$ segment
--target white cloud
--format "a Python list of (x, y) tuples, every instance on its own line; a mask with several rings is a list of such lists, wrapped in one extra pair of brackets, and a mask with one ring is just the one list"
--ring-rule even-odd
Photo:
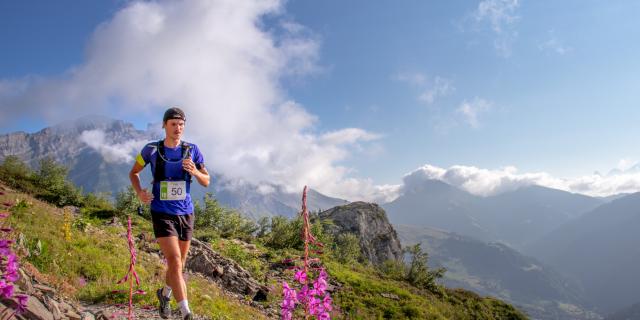
[[(285, 185), (298, 192), (305, 184), (321, 192), (350, 199), (374, 199), (379, 191), (369, 180), (350, 178), (351, 170), (338, 164), (354, 152), (353, 145), (363, 147), (377, 136), (362, 129), (352, 128), (325, 134), (313, 132), (318, 118), (288, 98), (280, 84), (284, 78), (312, 73), (318, 71), (319, 40), (298, 24), (285, 18), (283, 1), (221, 0), (167, 1), (136, 1), (128, 3), (94, 31), (85, 51), (85, 61), (58, 76), (38, 79), (0, 80), (0, 114), (7, 115), (6, 122), (26, 115), (56, 122), (70, 115), (105, 114), (117, 116), (131, 113), (148, 115), (152, 119), (159, 119), (167, 106), (177, 105), (183, 107), (187, 115), (186, 137), (201, 147), (209, 168), (229, 178), (236, 178), (259, 184), (263, 182)], [(113, 161), (131, 160), (109, 148), (93, 145)], [(84, 136), (87, 142), (101, 137), (97, 131)], [(266, 16), (277, 23), (265, 25)], [(18, 94), (7, 88), (20, 87)]]
[(606, 196), (621, 193), (631, 193), (640, 191), (640, 172), (624, 173), (607, 176), (597, 174), (571, 178), (557, 178), (546, 172), (521, 173), (514, 167), (506, 167), (498, 169), (484, 169), (472, 166), (455, 165), (445, 169), (427, 164), (407, 174), (403, 179), (403, 184), (399, 191), (401, 193), (416, 187), (425, 180), (439, 180), (479, 196), (489, 196), (515, 190), (523, 186), (538, 185), (561, 190), (593, 196)]
[(521, 18), (516, 14), (520, 5), (519, 0), (484, 0), (479, 3), (477, 8), (472, 14), (473, 21), (479, 25), (488, 24), (494, 36), (493, 45), (498, 54), (504, 57), (510, 57), (513, 44), (518, 36), (518, 32), (515, 28), (515, 24)]
[(464, 100), (461, 105), (456, 109), (457, 113), (461, 114), (466, 122), (473, 128), (478, 128), (480, 124), (479, 119), (480, 114), (484, 113), (488, 111), (492, 108), (492, 103), (480, 98), (476, 98), (472, 101)]
[(539, 50), (554, 53), (561, 55), (564, 55), (572, 51), (571, 47), (566, 45), (556, 36), (554, 31), (552, 29), (549, 33), (549, 39), (539, 44)]
[(452, 80), (439, 76), (435, 76), (432, 81), (431, 78), (422, 73), (416, 72), (414, 73), (399, 73), (392, 77), (396, 81), (407, 83), (421, 90), (418, 100), (429, 105), (433, 104), (437, 98), (446, 96), (455, 91)]
[(321, 137), (322, 142), (330, 145), (334, 145), (351, 144), (356, 143), (359, 141), (370, 141), (378, 139), (381, 137), (380, 135), (371, 133), (359, 128), (347, 128), (323, 134)]
[(435, 99), (439, 97), (446, 96), (452, 93), (455, 89), (453, 86), (451, 81), (445, 78), (439, 77), (441, 76), (436, 76), (434, 80), (432, 85), (426, 88), (423, 93), (419, 96), (419, 100), (424, 102), (429, 105), (434, 103)]
[(427, 78), (424, 74), (417, 72), (415, 73), (399, 73), (392, 77), (396, 81), (408, 83), (415, 86), (422, 86), (426, 84)]
[(129, 141), (122, 143), (114, 143), (105, 139), (105, 133), (101, 130), (88, 130), (82, 132), (79, 137), (79, 140), (98, 152), (102, 155), (106, 162), (113, 163), (132, 163), (134, 159), (132, 155), (142, 147), (145, 143), (145, 141)]
[(624, 158), (619, 160), (617, 165), (616, 168), (617, 169), (621, 171), (625, 171), (630, 169), (634, 166), (638, 164), (638, 163), (628, 158)]
[(480, 2), (474, 14), (475, 19), (479, 22), (488, 21), (491, 25), (492, 30), (496, 33), (503, 33), (507, 27), (516, 22), (519, 18), (516, 14), (519, 4), (519, 0), (485, 0)]

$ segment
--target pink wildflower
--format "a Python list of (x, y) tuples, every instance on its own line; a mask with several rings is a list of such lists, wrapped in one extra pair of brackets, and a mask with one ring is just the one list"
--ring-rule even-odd
[(329, 294), (326, 294), (323, 299), (323, 303), (322, 301), (323, 306), (326, 311), (332, 311), (332, 299)]
[(28, 300), (29, 296), (23, 294), (19, 294), (14, 297), (17, 299), (18, 305), (16, 311), (16, 313), (20, 314), (26, 311), (27, 303), (28, 305)]
[(306, 283), (307, 279), (307, 275), (305, 271), (303, 270), (299, 270), (301, 271), (296, 272), (294, 277), (294, 281), (295, 280), (302, 284)]
[(5, 282), (4, 280), (0, 280), (0, 297), (2, 298), (9, 299), (12, 297), (13, 297), (14, 288), (13, 284)]

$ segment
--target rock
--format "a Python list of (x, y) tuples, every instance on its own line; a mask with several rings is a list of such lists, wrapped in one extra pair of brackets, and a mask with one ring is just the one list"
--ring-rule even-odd
[(80, 214), (80, 209), (79, 207), (69, 205), (69, 206), (62, 207), (64, 212), (69, 212), (76, 216)]
[(319, 213), (319, 219), (325, 219), (332, 220), (334, 225), (328, 231), (335, 236), (345, 233), (352, 233), (358, 237), (361, 251), (365, 258), (375, 265), (380, 265), (388, 260), (400, 260), (403, 254), (401, 244), (395, 230), (389, 222), (384, 210), (376, 204), (363, 202), (355, 202), (337, 207)]
[(58, 304), (57, 301), (56, 301), (52, 299), (48, 299), (47, 301), (46, 299), (46, 304), (53, 317), (54, 320), (61, 320), (62, 318), (62, 313)]
[(48, 320), (55, 320), (52, 314), (41, 301), (34, 297), (30, 296), (27, 302), (27, 307), (25, 313), (21, 316), (23, 316), (27, 319)]
[(81, 320), (96, 320), (95, 316), (92, 313), (88, 312), (84, 312), (83, 314), (82, 312)]
[(199, 273), (209, 278), (227, 290), (236, 293), (249, 296), (252, 300), (256, 300), (266, 298), (268, 289), (256, 281), (250, 274), (234, 261), (224, 257), (215, 251), (207, 244), (193, 238), (191, 243), (191, 247), (186, 264), (186, 269)]
[(68, 311), (70, 312), (66, 312), (65, 315), (68, 319), (73, 320), (82, 320), (82, 317), (78, 314), (72, 311)]
[(34, 293), (34, 287), (31, 280), (31, 277), (27, 275), (25, 271), (24, 270), (20, 268), (19, 273), (20, 277), (16, 283), (21, 290), (25, 293), (30, 295)]
[(33, 286), (35, 290), (37, 290), (45, 294), (49, 295), (53, 295), (56, 291), (54, 288), (41, 284), (34, 284)]
[(215, 272), (218, 276), (222, 276), (224, 273), (224, 269), (220, 266), (215, 266), (214, 270)]
[(60, 310), (64, 313), (68, 312), (73, 310), (73, 307), (67, 303), (63, 301), (60, 301), (59, 304)]
[(397, 294), (387, 293), (380, 293), (381, 296), (389, 299), (396, 300), (400, 300), (399, 296), (395, 295)]
[(107, 310), (102, 310), (98, 312), (95, 317), (96, 320), (110, 320), (114, 319), (114, 315), (111, 311)]

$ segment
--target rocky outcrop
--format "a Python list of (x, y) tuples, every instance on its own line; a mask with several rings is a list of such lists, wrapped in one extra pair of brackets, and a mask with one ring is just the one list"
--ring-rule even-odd
[(389, 222), (384, 210), (376, 204), (363, 202), (355, 202), (337, 207), (319, 213), (320, 219), (330, 219), (333, 223), (329, 230), (332, 234), (336, 235), (346, 233), (352, 233), (358, 237), (361, 250), (364, 257), (374, 264), (379, 265), (388, 260), (398, 260), (402, 258), (402, 247), (395, 230)]
[[(37, 280), (23, 269), (19, 269), (20, 277), (15, 288), (17, 293), (28, 295), (26, 309), (23, 313), (12, 316), (11, 319), (55, 320), (65, 319), (80, 320), (85, 320), (108, 319), (100, 312), (92, 312), (85, 310), (85, 308), (76, 302), (72, 302), (58, 294), (57, 290), (47, 284)], [(14, 313), (17, 304), (14, 300), (4, 299), (0, 301), (0, 319), (4, 319)]]
[(215, 282), (226, 290), (246, 296), (248, 296), (255, 301), (262, 301), (267, 299), (268, 288), (260, 284), (252, 278), (251, 274), (234, 261), (230, 259), (225, 258), (215, 251), (208, 245), (196, 239), (192, 239), (190, 250), (186, 264), (186, 268), (191, 271), (199, 273)]

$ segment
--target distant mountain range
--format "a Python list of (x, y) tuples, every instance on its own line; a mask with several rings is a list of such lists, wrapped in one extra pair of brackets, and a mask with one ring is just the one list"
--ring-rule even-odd
[(631, 306), (618, 311), (606, 317), (605, 320), (640, 320), (640, 302), (638, 302)]
[(581, 281), (588, 299), (596, 301), (604, 313), (610, 313), (637, 302), (640, 296), (640, 193), (634, 193), (603, 205), (561, 226), (542, 239), (526, 248), (529, 253), (539, 257), (544, 261)]
[[(51, 157), (69, 168), (69, 179), (84, 190), (91, 192), (104, 192), (113, 195), (129, 186), (128, 173), (133, 163), (133, 156), (149, 141), (159, 140), (163, 135), (162, 131), (150, 129), (138, 131), (131, 123), (98, 116), (87, 116), (76, 120), (70, 121), (32, 133), (19, 132), (0, 135), (0, 161), (9, 155), (16, 155), (35, 169), (42, 158)], [(273, 215), (293, 216), (300, 210), (301, 194), (288, 192), (281, 186), (272, 185), (273, 192), (259, 192), (258, 187), (251, 184), (227, 180), (213, 168), (213, 184), (207, 189), (195, 184), (192, 193), (195, 199), (201, 199), (206, 192), (213, 192), (220, 203), (239, 210), (249, 217), (256, 218)], [(345, 200), (328, 197), (314, 190), (308, 192), (308, 209), (316, 211), (324, 210), (347, 203)], [(149, 170), (145, 170), (142, 177), (144, 183), (148, 183), (152, 180)]]
[(513, 249), (500, 243), (487, 243), (472, 238), (433, 228), (402, 225), (394, 225), (403, 244), (408, 245), (420, 243), (429, 256), (430, 267), (445, 267), (447, 271), (442, 283), (448, 287), (460, 287), (474, 291), (480, 294), (494, 296), (512, 303), (535, 319), (564, 319), (568, 320), (589, 319), (600, 319), (599, 315), (590, 311), (590, 307), (579, 285), (533, 258), (525, 256)]
[(383, 205), (393, 223), (420, 226), (428, 226), (442, 229), (473, 237), (485, 241), (500, 241), (517, 248), (523, 248), (526, 244), (534, 242), (566, 222), (602, 204), (605, 200), (538, 186), (530, 186), (488, 197), (479, 197), (438, 180), (426, 180), (411, 189), (405, 190), (402, 195), (393, 201)]

